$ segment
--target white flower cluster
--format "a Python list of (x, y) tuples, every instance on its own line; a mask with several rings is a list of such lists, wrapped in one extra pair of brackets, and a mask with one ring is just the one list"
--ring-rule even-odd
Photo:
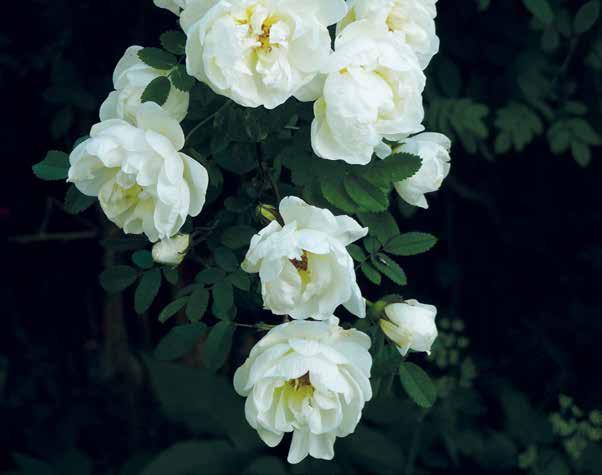
[[(400, 152), (421, 156), (423, 165), (416, 175), (394, 186), (407, 203), (427, 208), (425, 194), (437, 190), (449, 171), (450, 140), (440, 134), (422, 133), (424, 113), (422, 95), (426, 79), (423, 71), (440, 46), (435, 32), (436, 0), (230, 0), (154, 0), (156, 5), (177, 14), (186, 36), (186, 67), (189, 74), (242, 106), (275, 108), (294, 96), (300, 101), (315, 101), (311, 137), (316, 156), (359, 165)], [(340, 305), (359, 318), (366, 317), (366, 302), (357, 284), (354, 263), (346, 247), (369, 233), (349, 216), (338, 216), (293, 197), (282, 199), (273, 221), (253, 237), (242, 267), (246, 272), (259, 274), (264, 307), (276, 315), (290, 316), (295, 320), (275, 327), (256, 344), (246, 362), (235, 372), (234, 387), (246, 399), (246, 419), (268, 446), (276, 446), (287, 432), (293, 433), (288, 462), (297, 464), (307, 456), (332, 460), (335, 439), (354, 432), (365, 404), (372, 396), (370, 338), (358, 330), (343, 330), (334, 314)], [(97, 197), (106, 216), (127, 233), (144, 234), (155, 244), (152, 255), (158, 264), (179, 265), (192, 240), (179, 232), (188, 216), (198, 216), (204, 206), (209, 174), (201, 164), (181, 152), (186, 142), (180, 123), (188, 112), (189, 94), (173, 87), (163, 106), (142, 101), (143, 92), (154, 79), (170, 74), (147, 65), (138, 57), (141, 47), (132, 45), (118, 63), (113, 76), (114, 88), (100, 109), (100, 123), (93, 126), (89, 137), (71, 153), (68, 179), (85, 195)], [(434, 307), (409, 300), (384, 307), (380, 326), (404, 356), (409, 350), (428, 352), (437, 334)], [(337, 35), (333, 45), (328, 28), (336, 25)]]

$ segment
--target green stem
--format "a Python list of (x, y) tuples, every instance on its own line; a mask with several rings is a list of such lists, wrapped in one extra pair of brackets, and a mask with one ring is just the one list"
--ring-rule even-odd
[(191, 129), (188, 133), (185, 138), (185, 144), (187, 144), (192, 136), (203, 126), (207, 124), (211, 120), (218, 114), (227, 108), (231, 103), (230, 101), (227, 101), (214, 112), (208, 116)]

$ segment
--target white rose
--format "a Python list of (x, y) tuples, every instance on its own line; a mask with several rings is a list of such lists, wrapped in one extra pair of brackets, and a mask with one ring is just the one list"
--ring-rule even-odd
[(181, 234), (171, 238), (166, 238), (155, 244), (152, 249), (152, 257), (155, 262), (165, 265), (178, 266), (183, 260), (190, 243), (190, 235), (186, 234)]
[(247, 397), (245, 411), (247, 420), (267, 445), (273, 447), (279, 444), (285, 433), (294, 432), (288, 456), (288, 462), (295, 465), (309, 455), (315, 458), (330, 460), (334, 457), (334, 442), (337, 437), (344, 437), (353, 433), (360, 419), (365, 402), (371, 400), (372, 392), (369, 380), (372, 361), (369, 351), (370, 339), (367, 335), (354, 329), (344, 330), (338, 326), (338, 319), (334, 318), (329, 322), (295, 321), (277, 326), (255, 345), (246, 361), (234, 374), (234, 386), (239, 395)]
[(181, 10), (186, 6), (188, 0), (152, 0), (157, 7), (169, 10), (176, 15), (180, 15)]
[[(113, 74), (113, 80), (115, 91), (111, 92), (100, 108), (100, 117), (101, 121), (112, 119), (122, 119), (135, 124), (137, 109), (141, 102), (141, 96), (150, 82), (160, 76), (166, 76), (170, 72), (155, 69), (145, 64), (138, 56), (139, 51), (144, 49), (140, 46), (130, 46), (118, 63)], [(189, 93), (171, 87), (169, 95), (162, 108), (180, 123), (187, 115), (189, 104)]]
[(327, 27), (339, 21), (348, 12), (344, 0), (191, 0), (181, 16), (181, 25), (187, 35), (186, 56), (188, 73), (208, 85), (217, 93), (228, 97), (245, 107), (257, 107), (263, 105), (270, 110), (282, 104), (298, 90), (311, 81), (326, 63), (331, 52), (331, 38)]
[(435, 18), (437, 13), (436, 8), (437, 0), (351, 0), (349, 12), (345, 19), (338, 26), (338, 31), (342, 31), (347, 26), (354, 21), (367, 19), (380, 25), (383, 29), (393, 32), (401, 37), (404, 42), (410, 46), (416, 55), (422, 68), (426, 68), (432, 58), (439, 50), (439, 39), (436, 33)]
[(420, 156), (422, 160), (421, 168), (415, 175), (405, 180), (395, 183), (395, 189), (404, 201), (412, 205), (427, 209), (428, 204), (424, 194), (438, 190), (449, 173), (450, 169), (450, 159), (451, 141), (445, 135), (437, 133), (422, 133), (406, 140), (404, 144), (394, 150), (397, 152), (404, 152)]
[(77, 146), (70, 155), (70, 166), (68, 178), (85, 195), (98, 197), (101, 206), (108, 218), (127, 233), (136, 234), (145, 233), (152, 242), (173, 236), (179, 231), (188, 216), (197, 216), (203, 207), (208, 184), (208, 173), (202, 165), (179, 151), (184, 145), (184, 135), (179, 123), (157, 105), (149, 102), (141, 105), (136, 115), (136, 126), (117, 118), (93, 125), (89, 138)]
[(296, 319), (314, 318), (323, 319), (330, 317), (338, 306), (342, 304), (352, 313), (361, 318), (365, 317), (365, 301), (357, 284), (353, 261), (345, 247), (366, 235), (368, 231), (348, 216), (335, 216), (328, 210), (314, 207), (295, 197), (287, 197), (282, 200), (279, 209), (284, 225), (274, 221), (253, 237), (242, 268), (249, 273), (260, 273), (264, 306), (277, 315), (288, 315)]
[(420, 303), (414, 299), (399, 303), (391, 304), (385, 307), (385, 314), (388, 320), (382, 319), (379, 322), (382, 329), (386, 336), (394, 342), (402, 356), (406, 355), (410, 349), (417, 352), (425, 352), (430, 353), (431, 347), (437, 336), (437, 328), (435, 322), (437, 310), (435, 306)]
[(422, 131), (423, 109), (422, 94), (425, 84), (425, 78), (412, 51), (400, 38), (367, 21), (358, 21), (347, 27), (336, 40), (334, 53), (329, 61), (323, 95), (314, 105), (315, 118), (312, 124), (311, 135), (314, 152), (320, 157), (332, 160), (342, 160), (351, 164), (369, 164), (374, 152), (381, 157), (387, 156), (391, 150), (382, 139), (395, 141), (410, 134)]

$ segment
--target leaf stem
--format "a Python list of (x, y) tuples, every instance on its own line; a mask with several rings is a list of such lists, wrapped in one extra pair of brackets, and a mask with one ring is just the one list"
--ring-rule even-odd
[(218, 114), (227, 108), (231, 103), (231, 101), (227, 101), (214, 112), (208, 116), (191, 129), (188, 133), (185, 138), (185, 144), (187, 144), (194, 133), (196, 133), (201, 127), (205, 125), (211, 120)]

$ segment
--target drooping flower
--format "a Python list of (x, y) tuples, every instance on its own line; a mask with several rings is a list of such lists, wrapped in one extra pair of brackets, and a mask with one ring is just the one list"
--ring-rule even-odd
[(155, 262), (165, 265), (176, 266), (180, 264), (183, 260), (190, 244), (190, 234), (180, 234), (171, 238), (167, 238), (155, 243), (152, 249), (152, 257)]
[(331, 38), (327, 27), (339, 21), (348, 12), (344, 0), (306, 0), (301, 2), (296, 0), (191, 0), (181, 16), (181, 24), (187, 35), (186, 53), (188, 73), (208, 85), (217, 93), (230, 98), (242, 106), (274, 108), (283, 103), (314, 78), (326, 63), (331, 52)]
[(435, 18), (437, 14), (436, 6), (437, 0), (350, 0), (349, 14), (338, 24), (338, 31), (342, 31), (347, 26), (354, 21), (366, 19), (378, 24), (382, 29), (392, 32), (400, 37), (415, 53), (422, 69), (426, 68), (432, 58), (439, 50), (439, 39), (436, 33)]
[[(158, 77), (167, 75), (169, 71), (158, 70), (147, 65), (139, 58), (138, 54), (143, 48), (139, 46), (131, 46), (126, 51), (124, 55), (119, 61), (113, 74), (114, 89), (100, 107), (100, 117), (101, 121), (112, 119), (123, 119), (133, 124), (136, 120), (136, 114), (141, 101), (142, 94), (149, 83)], [(179, 90), (175, 87), (171, 87), (167, 100), (162, 106), (165, 111), (180, 123), (186, 117), (189, 105), (189, 93)]]
[(430, 349), (437, 336), (437, 328), (435, 322), (437, 310), (435, 306), (420, 303), (416, 300), (412, 299), (401, 303), (396, 303), (387, 305), (384, 310), (387, 319), (382, 319), (378, 322), (386, 336), (394, 342), (402, 356), (406, 355), (410, 349), (414, 351), (430, 353)]
[(394, 152), (404, 152), (419, 156), (422, 160), (421, 168), (415, 175), (405, 180), (395, 183), (395, 189), (403, 200), (412, 205), (427, 209), (428, 205), (425, 194), (438, 190), (449, 173), (450, 169), (450, 159), (451, 141), (445, 135), (437, 133), (423, 133), (407, 139), (400, 147), (396, 148)]
[(335, 44), (335, 53), (330, 57), (322, 96), (314, 105), (315, 118), (312, 124), (311, 135), (313, 151), (320, 157), (332, 160), (342, 160), (351, 164), (368, 164), (374, 153), (381, 157), (389, 155), (391, 150), (384, 140), (396, 141), (410, 134), (422, 131), (423, 109), (422, 94), (425, 84), (425, 77), (411, 49), (400, 37), (380, 28), (373, 22), (362, 20), (349, 25), (338, 37)]
[(264, 306), (277, 315), (288, 315), (296, 319), (314, 318), (323, 319), (330, 317), (338, 306), (342, 304), (352, 313), (361, 318), (365, 317), (365, 301), (357, 284), (353, 261), (345, 247), (369, 232), (349, 216), (335, 216), (328, 210), (315, 207), (294, 196), (282, 199), (279, 209), (283, 224), (273, 221), (252, 238), (250, 248), (242, 265), (246, 272), (260, 274)]
[(266, 444), (271, 447), (278, 445), (286, 432), (294, 432), (287, 460), (293, 464), (300, 462), (308, 455), (315, 458), (329, 460), (334, 457), (334, 444), (337, 437), (344, 437), (353, 433), (360, 419), (365, 402), (371, 400), (372, 392), (369, 380), (372, 362), (369, 351), (370, 339), (367, 335), (354, 329), (345, 330), (338, 326), (338, 320), (333, 316), (329, 322), (295, 321), (277, 326), (255, 345), (246, 361), (234, 374), (234, 387), (239, 394), (246, 397), (245, 412), (247, 420)]
[(83, 194), (98, 197), (101, 206), (108, 218), (127, 233), (144, 234), (153, 242), (173, 236), (179, 231), (188, 216), (197, 216), (203, 207), (208, 184), (207, 170), (195, 160), (179, 151), (184, 145), (184, 135), (179, 123), (153, 102), (141, 104), (137, 112), (135, 125), (120, 119), (113, 119), (101, 122), (93, 126), (89, 138), (77, 146), (70, 155), (70, 166), (68, 178)]

